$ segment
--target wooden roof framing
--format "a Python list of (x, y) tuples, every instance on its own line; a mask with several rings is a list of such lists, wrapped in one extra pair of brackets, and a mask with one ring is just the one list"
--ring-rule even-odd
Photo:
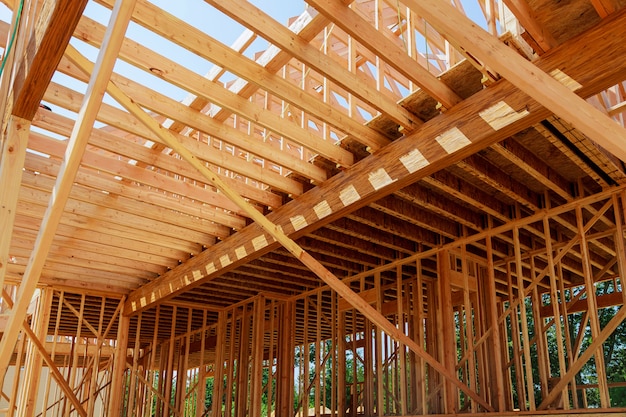
[[(145, 0), (136, 0), (130, 21), (215, 65), (207, 77), (137, 40), (120, 37), (109, 63), (117, 59), (150, 75), (141, 77), (117, 68), (110, 78), (109, 93), (142, 110), (145, 121), (161, 128), (172, 142), (137, 120), (133, 112), (105, 102), (89, 113), (99, 126), (83, 138), (88, 140), (60, 197), (54, 182), (63, 177), (71, 138), (80, 124), (82, 103), (90, 96), (76, 86), (89, 82), (92, 64), (81, 58), (74, 47), (42, 47), (31, 52), (38, 72), (27, 73), (24, 83), (11, 84), (15, 99), (7, 103), (5, 148), (28, 133), (28, 151), (14, 168), (5, 149), (1, 157), (3, 206), (14, 207), (12, 216), (2, 211), (3, 236), (1, 244), (2, 273), (8, 283), (27, 281), (36, 260), (41, 270), (34, 283), (77, 292), (127, 298), (125, 313), (130, 315), (162, 305), (200, 303), (218, 310), (261, 293), (290, 297), (323, 284), (278, 243), (283, 232), (333, 275), (341, 279), (502, 224), (624, 184), (624, 93), (626, 17), (623, 1), (573, 0), (574, 11), (560, 12), (552, 0), (504, 1), (527, 32), (514, 40), (536, 48), (531, 60), (486, 31), (473, 26), (460, 12), (435, 1), (412, 2), (316, 0), (288, 27), (246, 2), (206, 1), (248, 29), (232, 48)], [(83, 14), (82, 7), (60, 13), (66, 2), (58, 0), (39, 45), (60, 45), (85, 43), (97, 49), (106, 48), (106, 26)], [(186, 152), (256, 211), (247, 211), (181, 157)], [(612, 254), (605, 236), (590, 243), (592, 267), (600, 270)], [(538, 227), (530, 225), (520, 230), (520, 244), (532, 249), (544, 236)], [(507, 232), (493, 239), (494, 252), (508, 258), (515, 237)], [(149, 80), (155, 77), (189, 94), (185, 100), (170, 98)], [(558, 234), (564, 238), (578, 232), (575, 218), (558, 216)], [(573, 250), (567, 279), (572, 282), (584, 276)], [(252, 60), (247, 51), (258, 37), (272, 44)], [(503, 19), (504, 9), (490, 10), (481, 0), (486, 22)], [(257, 214), (280, 228), (269, 232), (252, 220)], [(593, 226), (599, 234), (615, 225), (607, 216)], [(57, 221), (49, 222), (44, 211), (55, 200)], [(37, 235), (48, 229), (47, 249), (40, 249)], [(476, 241), (470, 250), (481, 256), (486, 248)], [(0, 41), (4, 41), (10, 24), (2, 23)], [(590, 205), (587, 212), (592, 217), (602, 208)], [(96, 2), (111, 10), (113, 0)], [(471, 59), (456, 64), (461, 54)], [(481, 84), (486, 73), (494, 79)], [(226, 71), (235, 77), (223, 82)]]

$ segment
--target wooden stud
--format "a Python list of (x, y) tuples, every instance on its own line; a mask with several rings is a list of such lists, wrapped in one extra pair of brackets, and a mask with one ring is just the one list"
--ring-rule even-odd
[(615, 243), (617, 255), (616, 255), (620, 277), (620, 282), (622, 289), (623, 304), (626, 304), (626, 291), (624, 290), (625, 280), (621, 277), (626, 277), (626, 259), (622, 256), (618, 255), (626, 253), (626, 250), (624, 240), (624, 232), (623, 230), (626, 217), (626, 193), (622, 192), (623, 193), (613, 195), (613, 202), (616, 226)]
[[(401, 415), (407, 415), (408, 411), (408, 400), (407, 377), (408, 371), (406, 350), (404, 344), (400, 342), (398, 343), (399, 369), (399, 394), (398, 398), (399, 404), (399, 410)], [(404, 283), (402, 277), (402, 266), (396, 266), (396, 296), (398, 309), (397, 311), (398, 323), (401, 328), (405, 328), (408, 324), (406, 318), (409, 314), (405, 314), (405, 307), (410, 304), (404, 302), (409, 300), (409, 283)]]
[(121, 414), (123, 397), (122, 393), (125, 385), (124, 376), (126, 373), (126, 353), (129, 336), (130, 316), (121, 315), (118, 324), (118, 330), (116, 342), (114, 366), (112, 371), (113, 375), (113, 378), (111, 382), (111, 395), (108, 407), (109, 413), (117, 413)]
[[(539, 381), (542, 392), (546, 392), (549, 388), (550, 362), (547, 346), (546, 334), (544, 330), (545, 321), (542, 317), (540, 310), (542, 303), (541, 296), (536, 286), (532, 292), (532, 304), (534, 331), (537, 349), (537, 362), (539, 377)], [(531, 259), (531, 276), (535, 276), (536, 272), (535, 259), (534, 255)]]
[[(597, 340), (600, 333), (600, 327), (596, 297), (596, 290), (592, 275), (592, 271), (589, 259), (589, 251), (583, 217), (582, 209), (579, 205), (576, 209), (576, 216), (580, 240), (580, 249), (581, 249), (585, 288), (586, 288), (590, 327), (593, 340)], [(604, 364), (604, 355), (602, 345), (599, 345), (597, 349), (594, 353), (596, 371), (598, 378), (601, 407), (606, 408), (610, 406), (610, 400), (608, 392), (606, 370)], [(564, 320), (568, 319), (564, 312)]]
[[(574, 354), (572, 351), (572, 340), (570, 332), (570, 327), (568, 307), (565, 285), (563, 277), (562, 265), (559, 263), (557, 272), (558, 274), (558, 280), (560, 300), (562, 311), (563, 320), (564, 320), (563, 332), (565, 336), (565, 345), (568, 363), (569, 367), (574, 362)], [(577, 405), (578, 400), (577, 395), (576, 381), (573, 379), (570, 384), (571, 390), (571, 401), (575, 409)], [(569, 402), (563, 404), (565, 409), (570, 409), (570, 405)]]
[[(513, 233), (515, 256), (515, 272), (517, 279), (517, 283), (520, 313), (522, 332), (522, 345), (524, 360), (525, 379), (527, 386), (526, 390), (528, 406), (531, 411), (535, 410), (534, 384), (531, 357), (531, 350), (528, 328), (528, 320), (526, 308), (526, 293), (524, 287), (524, 278), (521, 251), (520, 236), (519, 227), (513, 227)], [(521, 367), (515, 371), (522, 374)], [(514, 318), (517, 322), (517, 317)], [(518, 211), (518, 218), (520, 217)]]
[[(518, 393), (518, 401), (517, 408), (523, 410), (527, 410), (526, 397), (526, 388), (524, 384), (522, 362), (520, 356), (522, 349), (520, 341), (520, 327), (517, 308), (525, 308), (525, 304), (520, 306), (524, 290), (518, 287), (518, 296), (515, 297), (514, 290), (514, 285), (513, 274), (511, 270), (511, 263), (507, 261), (506, 269), (508, 289), (509, 317), (511, 328), (511, 337), (513, 346), (512, 361), (515, 371), (515, 389)], [(518, 298), (513, 308), (512, 306), (515, 298)]]
[[(252, 356), (250, 386), (250, 398), (251, 398), (249, 415), (253, 417), (262, 417), (261, 410), (261, 406), (263, 382), (263, 363), (264, 349), (265, 333), (264, 329), (265, 325), (266, 300), (264, 296), (260, 296), (253, 301), (252, 332), (252, 338), (251, 342), (252, 348)], [(268, 380), (271, 381), (271, 373)]]
[[(454, 313), (451, 298), (452, 291), (450, 284), (450, 253), (445, 250), (438, 253), (437, 259), (438, 271), (438, 279), (439, 285), (438, 292), (440, 299), (440, 326), (442, 326), (443, 361), (447, 370), (451, 373), (455, 371), (456, 343), (454, 335)], [(458, 411), (457, 391), (449, 381), (445, 382), (445, 413), (454, 413)]]
[[(550, 282), (550, 299), (553, 309), (553, 315), (555, 319), (555, 331), (557, 346), (559, 369), (559, 375), (562, 379), (566, 373), (565, 356), (563, 344), (563, 337), (561, 329), (561, 322), (562, 318), (558, 304), (557, 286), (556, 277), (556, 267), (555, 262), (561, 262), (553, 256), (552, 241), (549, 218), (546, 216), (543, 220), (543, 225), (546, 244), (546, 248), (548, 260), (548, 274)], [(567, 390), (563, 389), (561, 393), (563, 402), (569, 402), (567, 395)], [(546, 401), (545, 397), (539, 407), (540, 410)], [(562, 254), (566, 251), (563, 251), (559, 254)], [(556, 399), (556, 394), (554, 399)]]
[(0, 234), (0, 288), (3, 288), (7, 269), (10, 262), (10, 248), (12, 233), (14, 226), (19, 192), (26, 153), (30, 121), (12, 115), (7, 121), (6, 132), (2, 131), (2, 139), (0, 143), (0, 229), (7, 232)]
[[(467, 365), (469, 384), (470, 389), (477, 390), (478, 386), (477, 382), (476, 369), (475, 334), (474, 335), (476, 323), (474, 319), (477, 313), (472, 307), (472, 303), (470, 298), (468, 262), (466, 245), (461, 245), (461, 262), (463, 282), (462, 287), (463, 300), (462, 309), (462, 316), (459, 310), (459, 332), (465, 333), (467, 356)], [(477, 404), (473, 402), (469, 406), (472, 412), (477, 412)], [(467, 235), (467, 231), (464, 226), (464, 235)]]

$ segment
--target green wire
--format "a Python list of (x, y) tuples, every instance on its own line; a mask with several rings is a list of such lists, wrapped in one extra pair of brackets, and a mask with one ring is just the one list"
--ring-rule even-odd
[(13, 45), (21, 16), (22, 11), (24, 3), (24, 0), (21, 0), (19, 6), (15, 23), (7, 49), (5, 51), (5, 56), (0, 67), (0, 76), (2, 75), (5, 65)]

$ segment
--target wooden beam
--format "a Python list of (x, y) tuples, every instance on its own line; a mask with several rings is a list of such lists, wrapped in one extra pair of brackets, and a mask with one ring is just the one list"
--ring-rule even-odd
[(81, 157), (86, 147), (91, 130), (113, 68), (120, 44), (123, 39), (134, 5), (133, 1), (118, 0), (112, 14), (104, 48), (100, 51), (96, 65), (96, 70), (87, 88), (86, 98), (69, 141), (68, 149), (55, 185), (49, 205), (47, 209), (22, 281), (19, 288), (14, 308), (8, 322), (3, 336), (0, 342), (0, 375), (5, 375), (19, 333), (19, 329), (26, 315), (26, 311), (39, 280), (51, 245), (63, 213), (65, 204), (69, 196), (76, 173), (80, 164)]
[(460, 97), (447, 85), (438, 79), (392, 42), (355, 12), (345, 6), (344, 2), (340, 0), (308, 0), (306, 2), (314, 7), (343, 30), (381, 57), (390, 65), (417, 85), (442, 104), (444, 108), (449, 109), (461, 101)]
[(540, 53), (545, 52), (554, 47), (558, 44), (550, 32), (548, 32), (546, 28), (538, 22), (534, 12), (529, 6), (526, 0), (504, 0), (504, 4), (511, 10), (518, 20), (519, 22), (542, 50)]
[[(310, 42), (317, 37), (320, 32), (324, 29), (329, 22), (326, 18), (319, 14), (313, 15), (307, 11), (299, 16), (289, 27), (289, 28), (306, 42)], [(276, 73), (282, 69), (292, 58), (292, 56), (278, 48), (270, 47), (261, 53), (261, 55), (255, 61), (271, 72)], [(252, 83), (240, 78), (233, 82), (229, 89), (231, 91), (246, 99), (252, 97), (259, 88), (257, 84)], [(232, 112), (222, 108), (217, 110), (214, 117), (218, 121), (222, 122), (228, 119)], [(212, 80), (212, 74), (224, 71), (221, 67), (216, 66), (211, 69), (208, 78)], [(203, 108), (207, 103), (202, 104), (201, 99), (197, 99), (191, 104)]]
[(10, 116), (7, 125), (7, 129), (2, 135), (0, 154), (0, 230), (4, 231), (0, 235), (0, 288), (3, 288), (5, 278), (11, 254), (9, 252), (11, 245), (19, 192), (21, 184), (30, 126), (30, 121), (16, 116)]
[[(603, 295), (598, 295), (596, 298), (596, 307), (599, 309), (615, 306), (620, 306), (623, 302), (623, 292), (619, 291)], [(579, 299), (567, 306), (567, 310), (568, 314), (572, 314), (587, 311), (589, 307), (587, 298), (583, 299)], [(541, 306), (540, 311), (542, 318), (548, 318), (553, 316), (553, 307), (550, 304)]]
[[(549, 111), (508, 82), (503, 80), (465, 100), (462, 106), (458, 106), (427, 122), (410, 135), (395, 141), (379, 152), (368, 157), (317, 187), (271, 213), (266, 217), (293, 237), (301, 236), (470, 155), (520, 130), (531, 126), (548, 115)], [(212, 248), (130, 294), (128, 301), (128, 313), (140, 311), (162, 300), (189, 289), (277, 248), (278, 244), (256, 224), (252, 224)], [(568, 74), (581, 80), (584, 87), (579, 92), (585, 96), (602, 90), (620, 81), (626, 68), (625, 60), (616, 60), (610, 68), (597, 65), (597, 58), (611, 54), (626, 53), (626, 44), (618, 41), (626, 34), (626, 13), (619, 13), (618, 17), (605, 22), (582, 36), (555, 49), (537, 60), (538, 67), (548, 71), (568, 62)], [(500, 108), (504, 104), (521, 112), (520, 120), (494, 130), (478, 113), (493, 108), (495, 102)], [(597, 45), (598, 50), (592, 50), (586, 45)]]
[(604, 18), (616, 11), (621, 7), (620, 3), (616, 0), (591, 0), (591, 2), (599, 16), (602, 18)]
[[(242, 149), (249, 150), (253, 154), (276, 163), (305, 177), (317, 182), (325, 180), (327, 176), (323, 169), (303, 160), (297, 159), (284, 152), (276, 152), (275, 147), (262, 145), (259, 138), (250, 137), (247, 133), (229, 126), (224, 123), (219, 123), (208, 117), (201, 117), (204, 125), (203, 131), (207, 130), (212, 136)], [(103, 103), (97, 118), (110, 126), (152, 141), (158, 141), (156, 135), (151, 134), (141, 125), (133, 126), (132, 117), (128, 113)], [(77, 112), (79, 108), (78, 98), (79, 94), (72, 90), (52, 82), (44, 98), (49, 102)], [(179, 138), (189, 145), (191, 149), (198, 148), (199, 155), (209, 153), (197, 143), (192, 148), (192, 139), (186, 136), (180, 135)], [(207, 154), (203, 159), (212, 160)], [(100, 134), (96, 132), (96, 137)]]
[[(623, 145), (626, 141), (626, 130), (572, 91), (581, 88), (580, 78), (568, 74), (564, 64), (558, 66), (549, 73), (523, 58), (510, 48), (472, 22), (449, 3), (432, 0), (407, 0), (406, 4), (425, 18), (437, 29), (456, 41), (459, 46), (477, 57), (535, 100), (566, 121), (623, 161), (626, 161), (626, 149)], [(493, 125), (498, 124), (501, 117), (490, 111), (482, 113), (484, 120)]]
[(13, 92), (14, 98), (12, 113), (17, 116), (27, 120), (32, 120), (38, 108), (45, 91), (60, 61), (66, 47), (87, 3), (87, 0), (46, 0), (43, 5), (34, 33), (29, 41), (26, 54), (21, 61), (16, 63), (18, 70)]
[[(111, 392), (109, 397), (108, 410), (111, 415), (121, 415), (124, 395), (123, 391), (125, 383), (124, 377), (127, 366), (126, 352), (128, 344), (129, 336), (130, 317), (123, 314), (119, 317), (118, 330), (115, 351), (114, 363), (112, 371)], [(172, 322), (175, 323), (175, 317)]]

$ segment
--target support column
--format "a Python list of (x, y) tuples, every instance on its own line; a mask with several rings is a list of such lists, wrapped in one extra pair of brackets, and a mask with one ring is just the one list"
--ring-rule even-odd
[[(504, 382), (502, 366), (502, 352), (500, 326), (498, 320), (498, 310), (495, 277), (493, 258), (493, 248), (491, 236), (487, 236), (486, 240), (487, 258), (487, 278), (486, 289), (487, 299), (486, 303), (492, 335), (492, 354), (490, 364), (492, 368), (491, 373), (494, 382), (491, 388), (492, 394), (492, 404), (496, 405), (496, 411), (505, 411)], [(490, 218), (490, 227), (492, 226)]]
[[(27, 357), (25, 373), (25, 383), (22, 391), (24, 395), (18, 406), (18, 416), (31, 417), (35, 415), (37, 395), (43, 362), (43, 358), (36, 347), (33, 341), (29, 341), (26, 356)], [(39, 340), (45, 340), (47, 333), (53, 294), (51, 289), (44, 289), (40, 295), (36, 316), (34, 320), (36, 324), (35, 333)]]
[[(265, 298), (262, 295), (255, 300), (253, 305), (252, 328), (252, 341), (250, 372), (250, 404), (249, 415), (252, 417), (261, 417), (261, 409), (263, 385), (263, 357), (265, 337), (264, 325), (265, 323)], [(271, 375), (268, 376), (271, 380)]]
[(125, 378), (127, 349), (129, 337), (130, 317), (124, 315), (123, 310), (118, 323), (117, 343), (115, 351), (112, 382), (111, 383), (111, 392), (108, 409), (108, 414), (112, 416), (118, 415), (122, 415), (122, 405), (124, 396), (125, 384)]
[[(443, 363), (446, 369), (452, 374), (456, 374), (455, 364), (456, 350), (456, 342), (454, 333), (455, 325), (453, 319), (454, 315), (451, 296), (452, 292), (451, 285), (449, 254), (448, 250), (441, 250), (437, 255), (438, 280), (439, 284), (440, 308), (439, 312), (440, 314), (439, 322), (442, 329)], [(455, 413), (457, 410), (457, 392), (456, 388), (450, 381), (446, 380), (444, 384), (445, 408), (444, 413)]]
[[(6, 130), (3, 134), (0, 158), (0, 230), (4, 231), (0, 235), (0, 289), (3, 288), (5, 278), (10, 258), (9, 250), (11, 241), (15, 218), (19, 187), (21, 183), (30, 126), (30, 121), (12, 115), (8, 121)], [(0, 378), (0, 384), (4, 378), (4, 374)]]
[[(581, 252), (585, 286), (587, 295), (587, 304), (589, 315), (589, 321), (593, 340), (597, 340), (601, 331), (596, 298), (596, 289), (590, 260), (587, 240), (585, 234), (584, 220), (582, 210), (579, 205), (576, 209), (576, 215), (578, 230), (580, 237), (580, 248)], [(603, 348), (600, 343), (594, 353), (595, 364), (601, 405), (601, 407), (606, 408), (610, 407), (610, 402), (604, 358)], [(566, 312), (563, 319), (567, 320), (567, 314)], [(567, 329), (567, 321), (565, 326)]]
[[(277, 365), (276, 408), (276, 416), (287, 416), (293, 414), (293, 400), (294, 392), (293, 388), (294, 382), (294, 361), (295, 339), (295, 301), (287, 301), (281, 306), (279, 316), (279, 343), (277, 355)], [(344, 397), (340, 393), (340, 398)]]
[[(214, 371), (214, 378), (212, 404), (212, 417), (221, 417), (224, 392), (224, 365), (226, 349), (227, 327), (227, 313), (223, 311), (218, 313), (218, 319), (216, 331), (216, 341)], [(197, 413), (197, 417), (203, 414), (201, 413)], [(202, 400), (202, 404), (204, 404), (204, 397)], [(227, 385), (227, 389), (231, 389)], [(231, 344), (233, 343), (231, 339)]]

